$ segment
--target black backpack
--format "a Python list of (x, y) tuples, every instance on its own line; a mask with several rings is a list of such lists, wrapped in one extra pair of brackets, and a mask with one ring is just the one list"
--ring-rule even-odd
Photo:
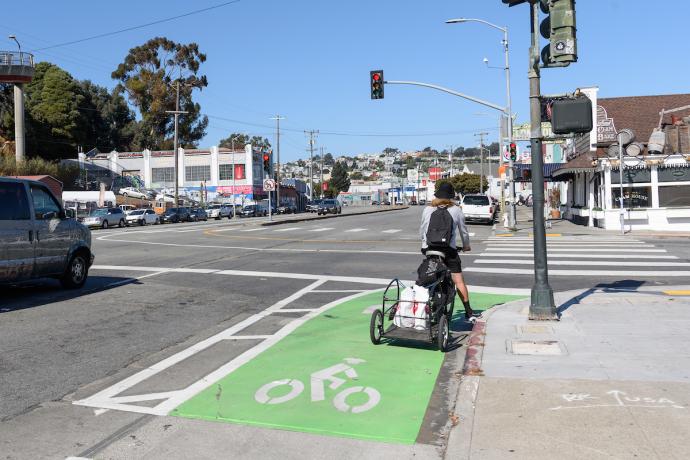
[(446, 248), (450, 247), (450, 243), (453, 235), (454, 223), (452, 216), (446, 207), (438, 207), (431, 214), (426, 236), (427, 245), (431, 248)]

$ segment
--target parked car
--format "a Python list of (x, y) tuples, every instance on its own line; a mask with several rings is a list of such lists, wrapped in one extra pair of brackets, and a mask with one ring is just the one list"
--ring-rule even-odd
[(40, 182), (0, 177), (0, 258), (0, 284), (10, 284), (38, 278), (49, 277), (58, 279), (64, 288), (80, 288), (85, 282), (94, 259), (91, 249), (91, 233), (88, 228), (77, 221), (72, 210), (65, 210), (49, 188)]
[(206, 207), (206, 211), (208, 218), (212, 218), (218, 220), (224, 217), (231, 218), (233, 214), (233, 210), (231, 204), (230, 206), (223, 204), (211, 204)]
[(318, 215), (333, 214), (342, 214), (342, 208), (338, 201), (334, 199), (324, 199), (320, 204), (318, 210)]
[(424, 199), (420, 199), (418, 202), (419, 205), (421, 206), (425, 206), (426, 204), (426, 200)]
[(118, 194), (125, 197), (129, 197), (143, 199), (148, 199), (147, 193), (139, 190), (133, 187), (123, 187), (118, 190)]
[(488, 196), (479, 194), (472, 195), (468, 194), (463, 197), (461, 205), (466, 222), (475, 221), (484, 222), (488, 224), (493, 224), (495, 217), (495, 207)]
[(160, 220), (159, 216), (151, 209), (138, 209), (133, 211), (126, 215), (126, 221), (128, 225), (132, 225), (137, 224), (142, 226), (159, 224)]
[(125, 214), (126, 215), (127, 215), (134, 210), (138, 209), (137, 208), (137, 207), (133, 205), (129, 205), (123, 204), (118, 206)]
[(240, 217), (257, 217), (264, 216), (268, 215), (268, 210), (258, 205), (246, 205), (242, 210)]
[(177, 223), (191, 220), (190, 217), (189, 209), (184, 207), (179, 207), (177, 208), (170, 208), (166, 210), (163, 214), (160, 219), (161, 223)]
[(156, 201), (168, 203), (174, 203), (175, 199), (173, 195), (160, 193), (156, 195), (155, 200)]
[(296, 213), (297, 211), (297, 207), (289, 204), (284, 204), (286, 205), (282, 205), (277, 208), (277, 213), (280, 214), (287, 214)]
[(391, 205), (391, 202), (387, 200), (385, 200), (381, 203), (384, 205)]
[(379, 205), (379, 202), (375, 200), (374, 199), (371, 203), (371, 205)]
[[(192, 208), (190, 211), (190, 220), (195, 221), (201, 221), (199, 220), (207, 221), (208, 217), (206, 211), (202, 208)], [(228, 217), (232, 217), (231, 215)]]
[(314, 200), (309, 202), (306, 206), (306, 212), (312, 212), (310, 213), (318, 212), (318, 209), (320, 204), (322, 200)]
[(106, 229), (112, 226), (125, 227), (126, 225), (126, 216), (120, 208), (96, 208), (84, 219), (82, 223), (88, 227), (98, 227)]

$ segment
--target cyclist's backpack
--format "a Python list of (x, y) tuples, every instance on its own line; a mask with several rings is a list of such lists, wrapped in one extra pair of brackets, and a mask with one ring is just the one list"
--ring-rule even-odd
[(431, 248), (446, 248), (450, 247), (450, 243), (453, 235), (454, 223), (452, 216), (446, 207), (438, 207), (431, 214), (426, 236), (427, 245)]

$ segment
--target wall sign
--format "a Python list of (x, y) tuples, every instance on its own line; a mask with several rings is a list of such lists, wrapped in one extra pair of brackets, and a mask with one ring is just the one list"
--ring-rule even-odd
[(609, 118), (605, 108), (599, 105), (597, 108), (597, 143), (612, 143), (617, 141), (617, 132), (615, 127), (614, 118)]

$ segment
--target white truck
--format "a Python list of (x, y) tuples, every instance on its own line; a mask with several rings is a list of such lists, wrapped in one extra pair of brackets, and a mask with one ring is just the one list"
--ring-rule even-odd
[(466, 221), (469, 222), (473, 221), (482, 222), (489, 224), (493, 224), (495, 217), (495, 207), (489, 197), (485, 195), (476, 194), (470, 195), (468, 194), (463, 197), (461, 207)]

